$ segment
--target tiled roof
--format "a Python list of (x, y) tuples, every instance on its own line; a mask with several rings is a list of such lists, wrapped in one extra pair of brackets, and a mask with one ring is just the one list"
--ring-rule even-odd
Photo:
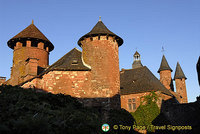
[(13, 49), (14, 48), (14, 44), (18, 41), (25, 39), (36, 39), (40, 40), (44, 42), (48, 45), (50, 51), (52, 51), (54, 48), (53, 44), (49, 41), (41, 31), (32, 23), (32, 24), (27, 27), (22, 31), (15, 36), (11, 39), (8, 42), (8, 46)]
[(158, 73), (161, 71), (166, 70), (170, 70), (172, 73), (172, 70), (168, 64), (168, 63), (164, 55), (163, 55), (160, 67), (158, 71)]
[(107, 28), (101, 20), (99, 21), (98, 22), (93, 28), (90, 32), (81, 37), (78, 42), (78, 45), (81, 46), (81, 40), (84, 40), (85, 37), (91, 37), (99, 35), (103, 35), (116, 36), (116, 40), (117, 40), (119, 46), (121, 46), (123, 43), (123, 39), (112, 32)]
[(167, 89), (164, 86), (152, 73), (145, 65), (144, 67), (142, 67), (134, 69), (125, 70), (120, 73), (120, 85), (121, 89), (120, 91), (122, 95), (131, 94), (141, 93), (145, 92), (156, 91), (160, 91), (165, 94), (172, 96), (174, 95)]
[(184, 74), (182, 69), (179, 63), (180, 62), (177, 62), (176, 71), (175, 72), (174, 79), (180, 79), (184, 78), (187, 79)]

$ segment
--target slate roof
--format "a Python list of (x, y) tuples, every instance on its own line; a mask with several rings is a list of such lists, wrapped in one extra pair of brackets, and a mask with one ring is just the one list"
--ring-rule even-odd
[(139, 55), (140, 57), (140, 54), (136, 51), (134, 55), (134, 56)]
[[(22, 85), (29, 81), (34, 80), (32, 79), (38, 78), (51, 71), (90, 71), (91, 69), (91, 67), (85, 63), (84, 62), (82, 58), (82, 52), (76, 48), (73, 49), (53, 64), (47, 68), (40, 74), (18, 85)], [(75, 61), (77, 62), (74, 62)], [(77, 64), (74, 64), (75, 63)]]
[(161, 71), (166, 70), (170, 70), (172, 72), (173, 71), (168, 64), (168, 63), (164, 55), (163, 55), (160, 67), (158, 71), (159, 74), (160, 72)]
[(95, 25), (91, 31), (80, 38), (78, 42), (78, 45), (81, 46), (81, 41), (85, 39), (83, 38), (90, 37), (91, 37), (99, 35), (103, 35), (116, 36), (116, 40), (117, 40), (119, 46), (121, 46), (123, 43), (123, 39), (112, 32), (107, 28), (101, 20), (100, 19), (96, 25)]
[(174, 95), (167, 89), (164, 86), (153, 74), (145, 65), (144, 67), (142, 67), (134, 69), (124, 70), (124, 72), (121, 72), (120, 75), (120, 83), (121, 91), (120, 89), (121, 95), (133, 94), (147, 92), (156, 91), (160, 91), (165, 94), (172, 96)]
[(177, 62), (176, 71), (175, 72), (174, 79), (180, 79), (184, 78), (187, 79), (183, 72), (183, 71), (179, 63), (180, 62)]
[(132, 69), (134, 69), (138, 68), (143, 67), (143, 66), (140, 60), (138, 61), (134, 61), (132, 65)]
[(60, 71), (86, 71), (91, 70), (91, 67), (85, 63), (84, 62), (82, 58), (82, 52), (76, 48), (72, 49), (71, 51), (66, 54), (61, 58), (49, 67), (48, 68), (45, 72), (47, 71), (51, 71), (55, 70)]
[(45, 44), (49, 47), (49, 51), (52, 51), (54, 48), (53, 44), (49, 41), (41, 31), (32, 23), (32, 24), (27, 27), (15, 36), (8, 41), (7, 43), (9, 47), (13, 49), (16, 42), (24, 39), (26, 40), (27, 39), (34, 40), (32, 39), (37, 39), (38, 41), (45, 42)]

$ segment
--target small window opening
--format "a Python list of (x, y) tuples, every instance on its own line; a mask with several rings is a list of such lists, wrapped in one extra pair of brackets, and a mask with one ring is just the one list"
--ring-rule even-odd
[(73, 59), (72, 61), (72, 65), (77, 65), (78, 64), (78, 60), (77, 59)]

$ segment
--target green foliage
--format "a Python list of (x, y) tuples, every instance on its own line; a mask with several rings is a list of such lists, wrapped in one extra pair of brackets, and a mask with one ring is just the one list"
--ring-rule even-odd
[[(158, 98), (158, 97), (155, 92), (151, 92), (150, 94), (142, 97), (141, 96), (140, 105), (134, 113), (131, 113), (134, 118), (136, 122), (135, 122), (137, 126), (146, 126), (147, 129), (149, 125), (152, 125), (152, 121), (159, 115), (160, 111), (160, 110), (156, 103)], [(153, 131), (155, 130), (148, 129), (148, 131)]]
[[(38, 92), (38, 90), (28, 89), (23, 89), (19, 87), (5, 86), (0, 86), (0, 133), (5, 134), (40, 134), (68, 134), (66, 133), (73, 134), (73, 133), (80, 134), (88, 134), (93, 133), (97, 134), (102, 133), (101, 125), (106, 122), (102, 122), (102, 113), (97, 110), (98, 109), (92, 108), (86, 108), (74, 98), (68, 95), (59, 94), (55, 95), (50, 93)], [(123, 124), (126, 120), (130, 120), (130, 114), (122, 110), (118, 110), (114, 111), (109, 111), (109, 115), (114, 116), (109, 118), (110, 122), (108, 123), (113, 124), (119, 122)]]

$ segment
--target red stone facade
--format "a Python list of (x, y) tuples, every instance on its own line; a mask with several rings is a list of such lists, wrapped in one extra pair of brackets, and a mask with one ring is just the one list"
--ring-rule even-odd
[[(91, 98), (95, 98), (95, 103), (101, 102), (101, 106), (104, 105), (101, 101), (111, 103), (115, 107), (120, 107), (120, 101), (119, 92), (120, 86), (119, 65), (118, 48), (118, 44), (113, 37), (99, 36), (101, 37), (97, 37), (87, 38), (85, 40), (81, 41), (83, 50), (82, 55), (82, 60), (85, 66), (87, 66), (92, 69), (89, 71), (51, 71), (44, 74), (38, 78), (34, 78), (34, 79), (30, 81), (25, 83), (22, 87), (27, 88), (33, 87), (47, 91), (56, 94), (60, 93), (73, 96), (74, 97), (85, 99), (86, 101)], [(36, 64), (40, 65), (39, 61), (31, 59), (32, 61), (30, 64), (33, 71)], [(37, 58), (39, 57), (34, 57)]]
[[(121, 108), (123, 108), (130, 112), (135, 112), (137, 108), (138, 108), (140, 104), (140, 100), (142, 96), (148, 95), (151, 92), (142, 92), (144, 93), (130, 94), (126, 95), (122, 95), (120, 96), (121, 100)], [(162, 100), (167, 100), (172, 98), (171, 96), (167, 95), (164, 94), (159, 92), (158, 90), (156, 93), (158, 95), (158, 99), (157, 103), (160, 109), (161, 105)]]
[(172, 80), (171, 75), (171, 71), (169, 70), (162, 70), (164, 71), (160, 71), (160, 81), (167, 89), (171, 89), (170, 85)]
[(0, 77), (0, 85), (4, 84), (6, 81), (6, 77)]
[(50, 92), (54, 94), (58, 94), (60, 93), (68, 95), (70, 95), (73, 97), (78, 97), (76, 98), (85, 97), (89, 97), (93, 96), (93, 93), (90, 87), (91, 76), (91, 72), (89, 71), (51, 71), (46, 74), (43, 75), (42, 78), (38, 78), (34, 79), (31, 81), (24, 84), (23, 87), (26, 88), (32, 87), (32, 85), (36, 88), (46, 90), (44, 91)]
[[(27, 59), (29, 58), (33, 59), (37, 59), (37, 65), (38, 66), (42, 68), (46, 68), (48, 65), (49, 59), (49, 55), (48, 48), (44, 48), (44, 43), (39, 43), (35, 46), (31, 45), (31, 41), (26, 41), (26, 43), (17, 42), (13, 52), (13, 64), (11, 72), (11, 77), (8, 83), (9, 84), (13, 85), (17, 85), (23, 82), (27, 79), (37, 75), (37, 70), (35, 66), (36, 66), (36, 65), (31, 63), (32, 62), (33, 62), (32, 60), (30, 61), (28, 67), (27, 64)], [(28, 78), (24, 78), (28, 76), (26, 75), (30, 75), (29, 76)], [(27, 71), (27, 67), (29, 68), (29, 71)], [(28, 73), (31, 72), (31, 74)], [(36, 62), (35, 60), (34, 62)]]
[(188, 102), (187, 98), (187, 94), (186, 87), (185, 78), (181, 78), (183, 79), (175, 79), (176, 87), (176, 92), (178, 96), (180, 96), (178, 99), (179, 102), (182, 103), (187, 103)]
[(83, 58), (84, 62), (90, 66), (91, 66), (91, 89), (92, 87), (94, 93), (92, 97), (112, 97), (119, 93), (120, 86), (119, 65), (118, 48), (118, 44), (114, 38), (109, 36), (110, 37), (102, 36), (95, 36), (97, 37), (87, 38), (85, 40), (81, 41), (83, 52)]

